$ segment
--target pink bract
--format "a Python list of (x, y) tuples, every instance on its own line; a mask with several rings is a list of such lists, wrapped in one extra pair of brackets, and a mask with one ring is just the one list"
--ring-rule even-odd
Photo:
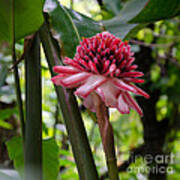
[(101, 98), (108, 107), (117, 108), (120, 113), (125, 114), (129, 113), (130, 109), (131, 108), (135, 110), (142, 116), (143, 114), (141, 109), (130, 93), (144, 96), (145, 98), (149, 98), (149, 95), (141, 89), (131, 83), (143, 83), (145, 80), (137, 78), (145, 75), (141, 72), (135, 71), (138, 66), (132, 64), (135, 60), (131, 51), (130, 46), (127, 42), (123, 42), (118, 38), (111, 34), (107, 32), (102, 32), (90, 38), (84, 38), (83, 40), (77, 48), (76, 53), (74, 58), (72, 59), (65, 57), (64, 62), (67, 66), (55, 66), (53, 71), (59, 74), (51, 79), (54, 83), (54, 84), (63, 86), (69, 88), (77, 88), (74, 93), (84, 99), (83, 104), (93, 112), (95, 111), (92, 95), (92, 92), (96, 92)]

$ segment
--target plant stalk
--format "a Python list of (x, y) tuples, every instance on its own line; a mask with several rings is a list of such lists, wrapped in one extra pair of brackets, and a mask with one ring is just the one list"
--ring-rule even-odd
[(25, 77), (26, 87), (26, 119), (25, 140), (25, 180), (42, 180), (42, 97), (41, 76), (40, 54), (40, 42), (38, 34), (36, 34), (34, 38), (32, 43), (32, 47), (29, 49), (25, 56), (25, 71), (26, 79)]
[(116, 159), (114, 142), (113, 129), (111, 124), (109, 120), (108, 110), (104, 103), (99, 96), (95, 93), (93, 93), (93, 99), (96, 111), (97, 120), (99, 128), (103, 146), (105, 154), (107, 166), (108, 168), (108, 172), (110, 180), (118, 180), (119, 178), (118, 173), (118, 169)]
[[(80, 179), (83, 180), (97, 180), (99, 179), (91, 151), (86, 132), (78, 106), (76, 99), (72, 92), (67, 90), (66, 89), (59, 86), (55, 86), (56, 91), (58, 98), (59, 103), (61, 108), (67, 130), (71, 144), (73, 153), (77, 167)], [(60, 53), (58, 48), (57, 50), (57, 43), (55, 46), (55, 44), (50, 33), (48, 28), (46, 24), (44, 24), (41, 29), (40, 32), (40, 36), (44, 50), (47, 60), (51, 74), (53, 77), (55, 75), (52, 69), (52, 67), (61, 63), (60, 58)]]

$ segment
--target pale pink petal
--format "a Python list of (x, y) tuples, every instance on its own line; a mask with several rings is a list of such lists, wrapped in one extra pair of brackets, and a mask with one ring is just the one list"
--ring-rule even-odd
[(143, 114), (142, 110), (135, 100), (131, 97), (129, 93), (125, 92), (124, 91), (123, 95), (125, 102), (133, 109), (138, 112), (138, 113), (141, 117)]
[(74, 74), (78, 73), (79, 71), (79, 70), (71, 66), (54, 66), (53, 69), (54, 72), (59, 73)]
[(92, 75), (89, 73), (83, 72), (81, 73), (76, 73), (78, 74), (71, 75), (62, 79), (61, 81), (61, 85), (66, 86), (64, 87), (70, 86), (77, 83), (83, 83), (85, 79), (86, 80), (90, 76)]
[(117, 107), (117, 97), (120, 91), (111, 81), (110, 79), (109, 81), (108, 81), (97, 88), (96, 91), (102, 99), (105, 102), (106, 106), (113, 107)]
[(87, 79), (86, 83), (79, 87), (75, 92), (76, 95), (80, 96), (85, 98), (86, 97), (94, 90), (99, 86), (105, 82), (106, 80), (107, 82), (107, 78), (103, 76), (99, 75), (92, 75)]
[(89, 109), (93, 112), (97, 111), (95, 109), (95, 107), (93, 102), (93, 98), (91, 94), (89, 95), (85, 98), (84, 97), (83, 104), (87, 109)]
[(120, 113), (125, 114), (129, 114), (130, 110), (129, 112), (129, 107), (127, 103), (124, 101), (123, 96), (121, 93), (118, 98), (118, 104), (117, 109), (118, 109)]

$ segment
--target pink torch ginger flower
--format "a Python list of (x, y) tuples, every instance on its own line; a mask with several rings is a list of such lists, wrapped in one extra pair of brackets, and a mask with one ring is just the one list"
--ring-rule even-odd
[(67, 88), (74, 88), (78, 87), (74, 93), (84, 99), (83, 104), (89, 109), (95, 113), (95, 109), (92, 96), (92, 92), (96, 92), (102, 99), (106, 106), (114, 108), (117, 108), (120, 113), (124, 114), (128, 114), (130, 109), (131, 108), (135, 110), (142, 116), (143, 114), (141, 109), (134, 99), (130, 94), (131, 93), (144, 96), (145, 98), (149, 98), (148, 94), (133, 84), (131, 83), (143, 83), (144, 80), (136, 78), (144, 76), (143, 72), (133, 71), (139, 66), (135, 65), (132, 65), (135, 59), (127, 42), (123, 42), (118, 38), (111, 34), (107, 32), (102, 32), (90, 38), (84, 38), (83, 40), (77, 48), (76, 53), (74, 58), (72, 59), (65, 57), (64, 62), (67, 66), (55, 66), (53, 71), (59, 74), (51, 79), (54, 83), (54, 84), (63, 86)]

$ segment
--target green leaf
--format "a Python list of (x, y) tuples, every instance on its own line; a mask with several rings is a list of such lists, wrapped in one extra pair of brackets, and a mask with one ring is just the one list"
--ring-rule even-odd
[(56, 180), (59, 172), (59, 148), (55, 140), (53, 139), (46, 139), (48, 140), (43, 140), (43, 167), (44, 179), (47, 180)]
[(152, 22), (163, 19), (171, 18), (175, 16), (180, 15), (180, 1), (178, 0), (149, 0), (145, 5), (145, 7), (136, 17), (131, 20), (131, 22), (138, 23), (143, 23)]
[(17, 114), (17, 109), (15, 108), (10, 108), (6, 109), (0, 110), (0, 120), (4, 120), (7, 119), (13, 115), (13, 114)]
[(55, 30), (58, 40), (60, 39), (61, 48), (61, 52), (62, 54), (72, 58), (73, 57), (76, 50), (76, 46), (78, 45), (80, 40), (80, 36), (74, 23), (73, 22), (71, 17), (67, 11), (63, 6), (61, 6), (57, 0), (47, 0), (45, 4), (45, 5), (44, 9), (49, 13), (51, 22), (52, 24), (52, 28)]
[(0, 119), (0, 127), (7, 129), (12, 129), (13, 128), (11, 124), (7, 122), (5, 122), (5, 121)]
[(55, 31), (58, 36), (58, 39), (60, 39), (61, 50), (62, 55), (67, 56), (71, 58), (74, 57), (75, 51), (76, 51), (76, 47), (79, 43), (81, 39), (81, 37), (88, 37), (92, 36), (101, 31), (101, 28), (98, 22), (96, 22), (85, 16), (72, 10), (65, 8), (61, 5), (59, 3), (57, 0), (46, 0), (45, 7), (44, 6), (45, 11), (49, 13), (50, 17), (50, 21), (52, 25), (52, 27)]
[(123, 39), (129, 35), (129, 33), (132, 33), (132, 31), (138, 31), (136, 30), (145, 25), (131, 24), (127, 23), (138, 14), (139, 14), (144, 7), (147, 2), (147, 0), (133, 0), (128, 2), (127, 2), (122, 9), (119, 14), (119, 15), (110, 20), (104, 21), (102, 22), (105, 27), (105, 29), (114, 34), (122, 39)]
[(8, 152), (9, 156), (12, 161), (13, 159), (14, 165), (16, 169), (20, 174), (23, 178), (24, 176), (23, 177), (24, 172), (23, 174), (24, 166), (24, 158), (23, 153), (22, 142), (22, 138), (20, 137), (13, 137), (11, 140), (7, 141), (6, 146), (7, 144)]
[(7, 129), (11, 129), (14, 127), (9, 123), (4, 121), (9, 118), (14, 114), (17, 114), (17, 109), (15, 108), (8, 108), (10, 109), (6, 109), (0, 110), (0, 127), (2, 127)]
[[(59, 169), (59, 149), (57, 144), (55, 140), (53, 139), (46, 139), (48, 140), (43, 140), (43, 176), (45, 180), (56, 180), (58, 175)], [(7, 146), (10, 159), (13, 160), (15, 168), (19, 172), (22, 177), (24, 177), (24, 158), (22, 144), (22, 138), (20, 137), (14, 137), (6, 143)]]
[(70, 14), (73, 21), (73, 22), (78, 30), (78, 34), (79, 33), (81, 37), (89, 37), (93, 36), (98, 33), (102, 31), (102, 28), (99, 22), (95, 21), (88, 17), (82, 14), (70, 9), (67, 9), (68, 13)]
[(21, 38), (34, 32), (40, 27), (43, 22), (43, 18), (42, 11), (43, 1), (41, 0), (1, 0), (0, 3), (0, 41), (2, 40), (10, 42), (14, 41), (13, 40), (13, 30), (15, 30), (15, 39), (18, 40)]
[(121, 1), (122, 0), (114, 0), (108, 1), (110, 0), (104, 0), (103, 3), (104, 4), (106, 9), (111, 11), (112, 12), (114, 13), (112, 14), (118, 15), (121, 8), (122, 8), (121, 4), (122, 6)]

